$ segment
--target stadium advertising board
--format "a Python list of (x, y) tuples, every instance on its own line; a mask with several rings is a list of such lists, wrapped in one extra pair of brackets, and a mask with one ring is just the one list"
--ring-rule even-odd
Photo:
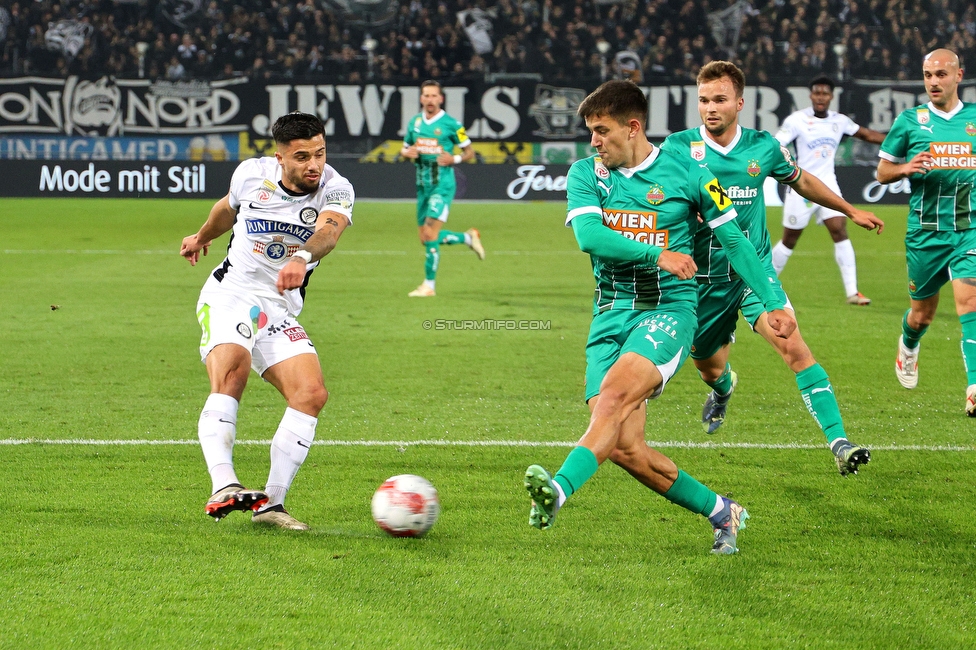
[[(248, 134), (255, 138), (268, 138), (270, 126), (278, 116), (294, 110), (314, 113), (323, 119), (330, 142), (359, 145), (367, 152), (382, 141), (402, 139), (409, 119), (419, 111), (419, 88), (415, 85), (307, 83), (267, 83), (241, 79), (181, 82), (115, 79), (107, 76), (92, 81), (70, 76), (66, 79), (31, 77), (0, 79), (0, 138), (16, 138), (24, 134), (65, 138), (191, 138), (213, 134)], [(557, 86), (533, 81), (519, 80), (444, 86), (446, 111), (463, 123), (474, 141), (565, 142), (587, 138), (587, 132), (575, 109), (592, 88)], [(925, 97), (920, 83), (854, 82), (836, 90), (833, 107), (852, 116), (860, 124), (885, 131), (899, 112)], [(740, 121), (743, 126), (774, 132), (788, 113), (809, 105), (809, 88), (785, 82), (746, 87)], [(654, 142), (672, 133), (699, 125), (696, 85), (645, 85), (649, 101), (647, 135)], [(71, 142), (52, 147), (11, 145), (0, 152), (4, 158), (39, 159), (71, 152)], [(961, 94), (964, 101), (976, 101), (976, 87), (964, 84)], [(173, 148), (164, 145), (154, 153), (151, 147), (138, 155), (166, 156)], [(188, 156), (192, 144), (179, 141), (175, 149)]]
[[(184, 198), (220, 198), (227, 193), (233, 171), (239, 163), (226, 161), (196, 162), (45, 161), (41, 160), (21, 161), (0, 160), (0, 196), (12, 197), (70, 196)], [(457, 198), (472, 200), (549, 201), (565, 202), (566, 197), (566, 177), (570, 165), (514, 164), (483, 165), (467, 164), (456, 168)], [(389, 199), (416, 200), (414, 167), (408, 163), (367, 163), (347, 161), (332, 161), (338, 171), (352, 181), (359, 199)], [(853, 203), (906, 204), (911, 190), (907, 181), (886, 185), (877, 184), (874, 169), (869, 167), (851, 167), (838, 177), (842, 193)], [(779, 204), (776, 197), (767, 194), (767, 205)]]
[(179, 163), (96, 161), (0, 161), (0, 192), (7, 197), (45, 197), (49, 196), (70, 197), (216, 198), (226, 194), (232, 174), (238, 163)]

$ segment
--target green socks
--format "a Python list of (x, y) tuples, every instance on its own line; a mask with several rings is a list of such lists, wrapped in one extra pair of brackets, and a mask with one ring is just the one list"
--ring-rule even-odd
[(580, 488), (597, 470), (599, 465), (595, 456), (591, 450), (582, 446), (576, 446), (568, 455), (562, 466), (552, 479), (559, 484), (567, 498)]
[(425, 242), (426, 259), (425, 260), (425, 279), (431, 281), (435, 280), (439, 261), (439, 245), (438, 241)]
[(967, 385), (976, 384), (976, 312), (965, 314), (959, 317), (962, 327), (962, 335), (961, 346), (967, 377)]
[(846, 438), (841, 416), (828, 376), (822, 367), (818, 363), (796, 374), (796, 381), (805, 405), (826, 436), (828, 445), (838, 438)]
[(718, 498), (717, 494), (680, 469), (677, 479), (663, 496), (668, 500), (694, 513), (709, 516), (714, 509)]
[(464, 244), (465, 243), (465, 235), (463, 232), (445, 231), (441, 230), (437, 242), (439, 244), (447, 245)]
[[(911, 349), (918, 347), (920, 340), (929, 326), (925, 326), (918, 330), (909, 326), (908, 321), (908, 314), (912, 310), (908, 309), (903, 316), (902, 329), (902, 340), (905, 346)], [(966, 339), (965, 333), (963, 339)], [(964, 333), (965, 331), (965, 323), (964, 325)], [(960, 320), (965, 317), (964, 315)]]
[(714, 383), (705, 381), (705, 383), (715, 390), (717, 395), (723, 396), (727, 395), (732, 389), (732, 378), (731, 367), (729, 363), (726, 363), (724, 371), (721, 375)]

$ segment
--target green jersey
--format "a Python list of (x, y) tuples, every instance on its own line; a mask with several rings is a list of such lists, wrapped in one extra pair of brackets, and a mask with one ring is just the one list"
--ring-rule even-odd
[(416, 145), (420, 155), (415, 161), (416, 167), (416, 183), (418, 187), (432, 187), (444, 182), (454, 183), (454, 170), (452, 166), (440, 167), (436, 161), (438, 155), (445, 152), (453, 154), (455, 145), (463, 147), (471, 145), (463, 125), (442, 110), (429, 119), (421, 112), (410, 120), (404, 140), (405, 146)]
[[(635, 168), (608, 169), (597, 155), (579, 160), (572, 165), (567, 175), (567, 226), (575, 218), (585, 215), (601, 216), (603, 226), (629, 239), (690, 255), (699, 212), (712, 228), (736, 219), (736, 212), (725, 192), (710, 172), (655, 147), (649, 156)], [(591, 262), (596, 282), (594, 311), (621, 310), (649, 310), (666, 303), (681, 302), (697, 305), (697, 286), (694, 280), (682, 280), (650, 263), (620, 262), (601, 258), (598, 253), (591, 253)]]
[(949, 113), (942, 112), (930, 103), (903, 111), (897, 118), (881, 146), (879, 157), (894, 162), (909, 160), (921, 151), (929, 151), (934, 159), (932, 169), (923, 175), (917, 174), (910, 177), (911, 191), (907, 230), (961, 231), (974, 228), (974, 210), (976, 206), (973, 196), (974, 183), (976, 179), (976, 154), (972, 151), (976, 137), (976, 104), (960, 103)]
[[(801, 171), (788, 151), (770, 133), (737, 126), (736, 136), (727, 147), (722, 147), (708, 137), (703, 126), (671, 134), (661, 146), (715, 175), (725, 188), (738, 213), (737, 223), (753, 245), (760, 259), (771, 257), (771, 247), (767, 227), (763, 185), (766, 177), (770, 176), (782, 183), (793, 183), (800, 177)], [(702, 284), (729, 282), (738, 277), (732, 268), (726, 253), (710, 228), (702, 224), (695, 237), (694, 256), (698, 269), (696, 279)]]

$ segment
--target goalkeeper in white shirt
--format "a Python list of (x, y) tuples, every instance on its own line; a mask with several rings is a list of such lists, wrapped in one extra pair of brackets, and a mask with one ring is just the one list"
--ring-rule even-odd
[[(834, 95), (834, 83), (828, 76), (820, 76), (809, 82), (811, 107), (794, 112), (786, 118), (775, 137), (784, 147), (794, 141), (799, 166), (807, 173), (814, 175), (836, 193), (842, 195), (835, 175), (835, 153), (840, 142), (846, 134), (878, 145), (884, 141), (884, 134), (858, 125), (847, 116), (828, 109)], [(804, 229), (815, 215), (817, 223), (827, 227), (835, 247), (835, 259), (840, 270), (848, 304), (868, 305), (871, 301), (858, 290), (855, 253), (846, 231), (846, 217), (837, 211), (812, 203), (789, 187), (784, 201), (783, 216), (784, 233), (781, 240), (772, 249), (773, 266), (778, 275), (784, 269)]]

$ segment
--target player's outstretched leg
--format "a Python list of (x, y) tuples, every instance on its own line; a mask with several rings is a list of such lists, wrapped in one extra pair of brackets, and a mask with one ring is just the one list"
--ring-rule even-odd
[(713, 526), (714, 540), (711, 550), (713, 554), (734, 554), (738, 552), (737, 543), (738, 532), (746, 528), (746, 521), (750, 516), (743, 506), (728, 498), (718, 495), (721, 505), (721, 510), (708, 519)]
[(857, 474), (860, 466), (866, 464), (870, 461), (870, 451), (844, 438), (840, 438), (830, 442), (830, 448), (835, 457), (839, 471), (842, 476), (846, 476), (850, 474)]
[(472, 228), (465, 231), (465, 239), (468, 246), (478, 256), (480, 260), (484, 260), (486, 255), (485, 250), (481, 242), (479, 230)]
[(870, 459), (869, 450), (848, 440), (838, 405), (827, 373), (819, 364), (815, 363), (810, 367), (796, 373), (796, 381), (804, 403), (812, 416), (825, 435), (828, 445), (835, 458), (841, 475), (856, 474), (860, 465), (866, 464)]
[(207, 502), (205, 508), (205, 513), (218, 521), (237, 509), (243, 511), (250, 510), (255, 511), (268, 501), (268, 496), (265, 492), (258, 490), (248, 490), (241, 484), (235, 483), (226, 486), (213, 494)]
[(703, 407), (702, 418), (703, 427), (706, 433), (711, 434), (715, 433), (724, 422), (728, 403), (732, 395), (737, 384), (737, 373), (728, 369), (728, 378), (729, 387), (726, 393), (720, 392), (717, 387), (712, 390), (707, 397)]
[(530, 465), (526, 471), (524, 485), (532, 500), (529, 521), (531, 525), (541, 530), (545, 530), (553, 525), (555, 515), (559, 508), (558, 489), (548, 472), (542, 467), (538, 465)]

